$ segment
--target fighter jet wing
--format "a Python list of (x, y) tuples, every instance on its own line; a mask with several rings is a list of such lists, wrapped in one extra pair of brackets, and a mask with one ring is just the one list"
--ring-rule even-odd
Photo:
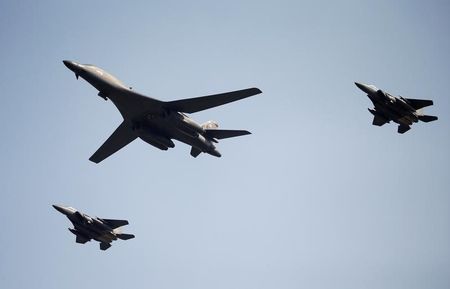
[(109, 226), (113, 229), (123, 226), (127, 225), (130, 223), (126, 220), (122, 220), (110, 219), (100, 219), (103, 221)]
[(90, 241), (90, 240), (80, 235), (77, 235), (76, 238), (76, 243), (84, 244), (89, 241)]
[(91, 162), (98, 163), (105, 159), (119, 150), (137, 138), (137, 134), (136, 136), (128, 123), (124, 121), (104, 143), (89, 159)]
[(257, 88), (250, 88), (248, 89), (218, 94), (200, 97), (180, 100), (167, 102), (163, 106), (167, 108), (176, 111), (188, 113), (192, 113), (204, 110), (229, 103), (261, 93), (261, 91)]
[(431, 100), (413, 99), (405, 98), (408, 103), (415, 109), (418, 110), (418, 109), (433, 105), (433, 101)]
[(381, 126), (387, 123), (386, 119), (385, 118), (378, 115), (375, 115), (373, 120), (372, 124), (377, 126)]

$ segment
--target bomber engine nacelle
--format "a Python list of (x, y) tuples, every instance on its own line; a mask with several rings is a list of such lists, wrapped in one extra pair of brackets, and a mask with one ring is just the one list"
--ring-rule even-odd
[(203, 129), (217, 129), (219, 126), (217, 122), (212, 120), (210, 120), (206, 122), (201, 125)]

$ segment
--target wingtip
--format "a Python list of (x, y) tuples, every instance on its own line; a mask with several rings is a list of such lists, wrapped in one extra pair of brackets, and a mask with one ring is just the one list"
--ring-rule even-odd
[(89, 159), (89, 161), (93, 162), (94, 163), (98, 164), (100, 161), (97, 160), (93, 157), (95, 156), (91, 156)]
[(255, 94), (259, 94), (263, 92), (259, 89), (260, 88), (254, 87), (251, 89), (255, 91)]

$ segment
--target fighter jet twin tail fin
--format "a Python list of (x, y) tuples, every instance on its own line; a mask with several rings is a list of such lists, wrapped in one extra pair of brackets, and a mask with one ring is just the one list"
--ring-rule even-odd
[(418, 116), (419, 120), (423, 121), (424, 122), (429, 122), (434, 121), (438, 119), (438, 117), (429, 115), (422, 115)]
[(107, 224), (107, 225), (113, 229), (115, 229), (122, 226), (128, 225), (130, 223), (126, 220), (122, 220), (110, 219), (103, 219), (103, 218), (99, 220), (101, 220)]
[[(404, 98), (414, 109), (421, 112), (421, 109), (425, 107), (433, 105), (433, 101), (431, 100), (416, 99)], [(434, 121), (438, 119), (438, 117), (429, 115), (420, 115), (418, 116), (419, 120), (420, 120), (424, 122), (429, 122)]]
[(431, 100), (416, 99), (404, 98), (413, 108), (417, 110), (425, 107), (433, 105), (433, 101)]
[(135, 238), (136, 237), (132, 234), (128, 234), (122, 233), (120, 234), (116, 234), (117, 237), (122, 240), (127, 240)]

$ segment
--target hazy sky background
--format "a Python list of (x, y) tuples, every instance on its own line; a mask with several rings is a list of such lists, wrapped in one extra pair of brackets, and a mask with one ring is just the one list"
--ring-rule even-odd
[[(450, 288), (450, 106), (448, 85), (450, 81), (450, 3), (446, 1), (225, 1), (0, 1), (0, 80), (1, 166), (0, 217), (3, 225), (0, 235), (0, 288), (208, 288), (287, 288)], [(223, 156), (219, 159), (203, 154), (194, 160), (189, 154), (190, 147), (176, 141), (176, 147), (164, 153), (138, 140), (98, 165), (87, 160), (120, 123), (122, 117), (110, 101), (105, 102), (87, 82), (76, 78), (62, 63), (63, 58), (98, 65), (141, 93), (166, 101), (258, 86), (264, 94), (192, 115), (199, 122), (216, 119), (222, 128), (251, 130), (253, 135), (221, 141), (218, 147)], [(425, 111), (440, 118), (437, 122), (415, 124), (405, 135), (398, 135), (396, 125), (372, 126), (371, 102), (352, 82), (371, 83), (397, 96), (434, 99), (435, 105)], [(114, 242), (109, 251), (100, 251), (97, 241), (79, 245), (68, 229), (70, 222), (50, 205), (55, 204), (70, 205), (93, 216), (128, 219), (131, 223), (123, 231), (137, 235), (134, 240)]]

